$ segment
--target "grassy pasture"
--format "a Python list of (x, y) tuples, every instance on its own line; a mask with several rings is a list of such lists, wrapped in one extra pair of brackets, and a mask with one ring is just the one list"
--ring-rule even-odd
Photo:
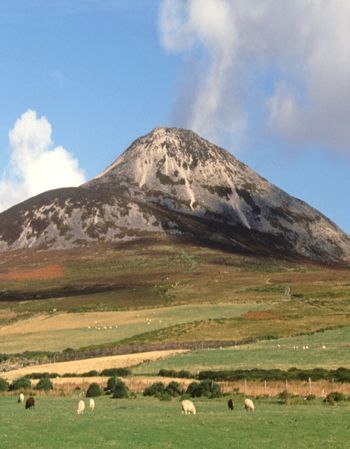
[(13, 353), (33, 350), (60, 351), (68, 347), (77, 348), (111, 342), (117, 342), (143, 333), (162, 329), (182, 323), (187, 323), (194, 319), (199, 320), (237, 317), (249, 311), (260, 310), (264, 308), (264, 304), (254, 304), (244, 303), (242, 304), (196, 304), (185, 306), (177, 306), (129, 311), (111, 312), (91, 312), (87, 313), (38, 315), (32, 316), (25, 320), (16, 321), (0, 329), (1, 352)]
[(205, 448), (216, 449), (236, 448), (241, 449), (295, 449), (343, 449), (348, 446), (349, 430), (349, 405), (326, 406), (317, 401), (312, 404), (284, 406), (268, 402), (257, 402), (257, 411), (253, 414), (244, 413), (241, 401), (236, 404), (236, 410), (232, 413), (227, 408), (225, 399), (217, 400), (195, 401), (197, 409), (197, 416), (181, 415), (179, 401), (161, 402), (155, 399), (113, 400), (105, 397), (96, 399), (96, 408), (93, 414), (86, 410), (84, 415), (78, 417), (75, 412), (78, 398), (67, 397), (63, 398), (38, 397), (36, 408), (32, 410), (25, 410), (23, 406), (16, 403), (15, 397), (0, 397), (0, 428), (2, 449), (59, 449), (63, 448), (76, 449), (114, 448), (119, 449), (201, 449)]
[[(321, 367), (329, 369), (335, 369), (341, 366), (350, 367), (350, 327), (335, 329), (302, 336), (263, 341), (253, 344), (221, 349), (200, 350), (170, 357), (164, 360), (153, 362), (147, 362), (133, 369), (134, 374), (156, 374), (162, 369), (188, 370), (194, 373), (201, 370), (210, 369), (216, 370), (225, 369), (242, 369), (261, 368), (268, 369), (272, 368), (289, 369), (290, 367), (307, 368)], [(303, 345), (309, 345), (309, 350), (302, 350)], [(298, 346), (299, 350), (293, 350), (293, 346)], [(322, 345), (326, 345), (326, 349), (322, 349)]]

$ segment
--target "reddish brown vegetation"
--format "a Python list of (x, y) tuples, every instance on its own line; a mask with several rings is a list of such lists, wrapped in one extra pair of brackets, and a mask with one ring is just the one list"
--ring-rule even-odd
[(0, 280), (5, 281), (15, 281), (38, 280), (43, 280), (63, 277), (64, 273), (64, 270), (62, 266), (57, 264), (51, 264), (49, 265), (40, 267), (28, 270), (29, 269), (14, 269), (6, 273), (0, 274)]

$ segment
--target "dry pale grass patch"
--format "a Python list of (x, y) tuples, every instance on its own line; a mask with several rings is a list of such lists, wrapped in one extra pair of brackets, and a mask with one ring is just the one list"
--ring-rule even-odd
[(324, 397), (333, 391), (338, 391), (348, 395), (350, 394), (350, 385), (345, 383), (340, 383), (323, 380), (311, 382), (311, 388), (308, 381), (267, 381), (265, 386), (264, 381), (252, 381), (246, 382), (242, 381), (232, 382), (220, 382), (223, 392), (231, 394), (238, 391), (248, 396), (260, 396), (264, 395), (271, 396), (275, 396), (285, 390), (286, 390), (291, 394), (301, 396), (305, 396), (312, 394), (318, 397)]
[(153, 351), (140, 353), (93, 358), (64, 362), (30, 366), (25, 367), (7, 372), (3, 374), (9, 381), (33, 372), (40, 373), (56, 373), (60, 375), (67, 373), (82, 373), (93, 370), (100, 371), (107, 368), (113, 368), (126, 367), (136, 365), (145, 361), (152, 361), (172, 355), (185, 352), (185, 350), (165, 350), (161, 351)]

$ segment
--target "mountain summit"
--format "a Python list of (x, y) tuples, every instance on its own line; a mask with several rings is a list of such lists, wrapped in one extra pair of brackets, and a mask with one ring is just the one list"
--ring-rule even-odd
[(173, 128), (156, 128), (148, 134), (134, 141), (130, 147), (100, 175), (80, 187), (59, 189), (46, 192), (17, 205), (0, 214), (0, 251), (30, 247), (67, 248), (95, 241), (124, 241), (164, 233), (197, 241), (221, 244), (229, 249), (258, 254), (281, 254), (291, 256), (300, 256), (323, 262), (350, 262), (350, 238), (320, 212), (271, 184), (229, 153), (188, 130)]

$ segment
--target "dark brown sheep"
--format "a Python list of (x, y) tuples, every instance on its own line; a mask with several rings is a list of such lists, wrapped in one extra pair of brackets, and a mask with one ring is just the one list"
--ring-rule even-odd
[(229, 409), (232, 410), (234, 410), (234, 403), (232, 399), (229, 399), (227, 404)]
[(33, 397), (29, 397), (26, 401), (25, 408), (27, 409), (34, 408), (35, 404), (35, 401)]

